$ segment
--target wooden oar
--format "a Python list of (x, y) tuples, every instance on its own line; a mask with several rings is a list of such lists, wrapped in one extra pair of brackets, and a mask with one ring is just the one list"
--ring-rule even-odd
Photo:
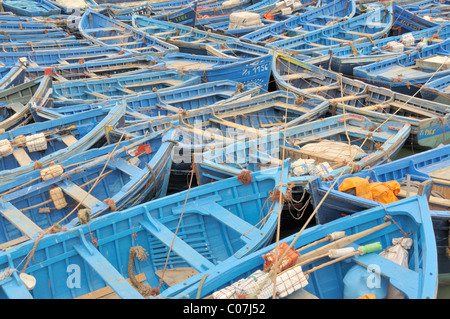
[(384, 223), (361, 232), (348, 236), (342, 238), (323, 246), (316, 249), (303, 255), (299, 256), (296, 263), (302, 265), (308, 263), (312, 261), (328, 255), (328, 252), (333, 249), (337, 249), (342, 248), (346, 246), (363, 237), (367, 236), (392, 224), (390, 221)]
[(344, 259), (346, 259), (354, 256), (360, 254), (358, 255), (363, 255), (374, 252), (379, 251), (382, 249), (381, 243), (377, 242), (374, 243), (365, 245), (360, 247), (352, 252), (345, 254), (334, 259), (328, 262), (324, 263), (309, 270), (304, 272), (304, 275), (307, 275), (317, 270), (325, 267), (329, 265), (334, 264)]

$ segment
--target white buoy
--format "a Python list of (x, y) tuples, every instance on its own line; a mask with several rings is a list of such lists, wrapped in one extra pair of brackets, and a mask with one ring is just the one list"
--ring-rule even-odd
[(30, 275), (25, 273), (21, 273), (19, 276), (22, 281), (27, 289), (30, 290), (31, 290), (35, 287), (36, 283), (36, 278)]

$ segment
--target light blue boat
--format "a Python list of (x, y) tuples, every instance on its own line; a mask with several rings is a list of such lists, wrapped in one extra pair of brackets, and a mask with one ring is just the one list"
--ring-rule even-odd
[[(398, 36), (392, 36), (368, 42), (361, 43), (351, 46), (337, 47), (332, 49), (318, 50), (313, 54), (317, 57), (305, 60), (305, 62), (321, 66), (326, 69), (330, 69), (336, 72), (341, 73), (349, 76), (353, 76), (353, 69), (356, 67), (366, 65), (395, 57), (408, 52), (420, 51), (423, 44), (429, 45), (435, 42), (441, 42), (450, 38), (450, 23), (445, 24), (423, 30), (406, 33)], [(407, 39), (413, 37), (413, 44)], [(437, 36), (436, 40), (433, 36)]]
[[(307, 280), (302, 282), (304, 288), (294, 287), (282, 279), (279, 271), (277, 281), (281, 289), (276, 289), (276, 299), (354, 299), (368, 295), (374, 295), (375, 299), (383, 299), (389, 296), (387, 292), (390, 284), (406, 299), (433, 299), (437, 298), (438, 274), (436, 248), (434, 234), (426, 197), (415, 196), (404, 200), (381, 207), (374, 208), (321, 225), (306, 228), (300, 235), (294, 234), (279, 241), (290, 245), (301, 253), (297, 261), (304, 275), (309, 271)], [(210, 271), (206, 271), (186, 281), (186, 289), (175, 286), (163, 291), (161, 298), (199, 298), (212, 299), (220, 294), (212, 294), (228, 287), (228, 296), (236, 298), (234, 291), (252, 294), (250, 290), (241, 290), (237, 280), (259, 277), (254, 273), (264, 269), (264, 255), (276, 249), (276, 242), (241, 259), (232, 259)], [(393, 245), (393, 239), (404, 238), (406, 233), (412, 241), (412, 246), (407, 250), (406, 267), (379, 254)], [(364, 247), (367, 251), (350, 256), (332, 259), (328, 256), (328, 248), (355, 248)], [(345, 232), (346, 237), (332, 241), (326, 237), (335, 232)], [(274, 289), (269, 282), (265, 291), (269, 290), (268, 294), (271, 299)], [(284, 283), (293, 289), (286, 293), (282, 289)], [(286, 269), (299, 272), (299, 266)], [(319, 258), (314, 258), (314, 253), (323, 255)], [(347, 245), (346, 238), (353, 242)], [(261, 285), (256, 285), (254, 289), (262, 288)], [(226, 291), (222, 291), (222, 296), (227, 296)], [(320, 270), (313, 268), (324, 265)], [(324, 263), (335, 261), (328, 265)]]
[(262, 91), (267, 91), (271, 73), (271, 66), (272, 56), (268, 54), (250, 58), (224, 58), (212, 56), (204, 56), (180, 53), (170, 54), (165, 56), (164, 62), (167, 68), (174, 69), (188, 73), (192, 73), (201, 76), (203, 82), (210, 82), (224, 80), (230, 80), (237, 81), (245, 85), (258, 86)]
[(79, 22), (79, 31), (84, 37), (98, 44), (105, 46), (119, 46), (125, 52), (138, 54), (153, 53), (165, 54), (170, 53), (177, 52), (178, 48), (170, 44), (160, 40), (134, 28), (120, 21), (109, 18), (88, 8), (84, 13)]
[[(141, 287), (135, 282), (142, 282), (163, 292), (174, 282), (166, 283), (171, 271), (185, 270), (176, 286), (188, 288), (183, 283), (188, 277), (214, 268), (230, 258), (241, 258), (256, 250), (265, 246), (270, 240), (276, 228), (279, 212), (282, 207), (279, 202), (270, 200), (270, 194), (287, 178), (280, 167), (266, 173), (260, 172), (252, 174), (250, 183), (245, 184), (234, 178), (203, 187), (198, 187), (138, 205), (114, 214), (109, 214), (98, 218), (85, 225), (72, 228), (70, 232), (63, 232), (47, 235), (40, 240), (26, 268), (19, 263), (30, 251), (35, 242), (28, 242), (0, 254), (0, 270), (17, 269), (8, 276), (2, 276), (0, 292), (1, 298), (18, 299), (26, 298), (47, 299), (89, 298), (90, 293), (109, 286), (111, 292), (124, 299), (142, 299), (149, 294), (142, 292), (143, 296), (132, 286)], [(36, 285), (32, 290), (28, 291), (19, 277), (19, 270), (36, 278)], [(79, 269), (81, 275), (79, 285), (67, 285), (67, 278), (61, 279), (73, 271), (74, 267)], [(146, 253), (149, 257), (136, 262), (133, 257), (136, 250)], [(137, 278), (132, 269), (127, 267), (128, 259), (137, 269)], [(285, 192), (286, 188), (281, 186), (280, 191)], [(131, 284), (124, 279), (131, 278)]]
[(259, 87), (243, 86), (238, 82), (226, 80), (201, 84), (148, 93), (130, 95), (114, 99), (92, 103), (78, 104), (65, 107), (60, 107), (32, 108), (33, 114), (36, 121), (59, 118), (84, 112), (90, 110), (114, 106), (117, 101), (126, 103), (127, 109), (127, 115), (124, 120), (131, 123), (153, 119), (168, 119), (173, 118), (177, 115), (182, 115), (188, 112), (196, 112), (200, 109), (220, 103), (229, 102), (241, 99), (246, 100), (259, 94)]
[(118, 75), (102, 79), (82, 80), (64, 81), (54, 85), (53, 89), (54, 107), (99, 102), (104, 100), (124, 98), (128, 96), (139, 95), (152, 92), (162, 92), (179, 88), (200, 84), (201, 80), (200, 76), (192, 74), (182, 74), (175, 70), (160, 71), (148, 70), (139, 73), (128, 75)]
[[(286, 157), (290, 159), (290, 174), (287, 182), (303, 188), (315, 176), (331, 179), (337, 176), (368, 167), (372, 167), (390, 160), (395, 159), (410, 133), (410, 125), (389, 121), (379, 126), (362, 116), (350, 114), (329, 117), (291, 127), (284, 130), (271, 130), (257, 135), (252, 139), (225, 144), (221, 147), (206, 151), (196, 158), (195, 162), (198, 184), (206, 184), (212, 181), (238, 175), (246, 170), (257, 171), (277, 164)], [(304, 162), (305, 158), (311, 161)], [(350, 154), (350, 144), (352, 149)], [(376, 126), (377, 130), (373, 131)]]
[(386, 7), (378, 8), (372, 11), (360, 15), (339, 23), (330, 25), (318, 30), (309, 32), (303, 35), (300, 35), (272, 43), (266, 44), (266, 47), (287, 50), (301, 55), (310, 56), (317, 49), (331, 48), (353, 44), (377, 39), (386, 36), (390, 31), (393, 22), (392, 5), (387, 5)]
[(84, 61), (105, 60), (105, 59), (130, 57), (131, 53), (124, 53), (121, 48), (112, 46), (100, 47), (102, 46), (91, 46), (77, 49), (50, 50), (23, 52), (0, 52), (0, 62), (6, 65), (12, 65), (17, 63), (18, 59), (25, 57), (32, 66), (37, 67), (55, 66), (65, 64), (79, 64)]
[(51, 164), (58, 164), (72, 157), (73, 155), (86, 150), (93, 146), (105, 136), (106, 128), (114, 125), (125, 115), (126, 107), (124, 103), (118, 103), (110, 108), (98, 109), (46, 122), (29, 124), (1, 134), (0, 137), (7, 150), (0, 159), (0, 177), (1, 183), (5, 183), (33, 170), (37, 167), (47, 167)]
[(308, 186), (308, 190), (311, 195), (311, 203), (317, 210), (315, 217), (318, 224), (325, 224), (347, 215), (352, 215), (360, 211), (374, 207), (382, 207), (382, 203), (356, 196), (350, 193), (337, 191), (339, 186), (345, 178), (354, 177), (368, 178), (370, 182), (385, 182), (395, 180), (401, 184), (401, 192), (396, 196), (401, 200), (408, 196), (408, 178), (409, 180), (409, 195), (411, 196), (423, 190), (427, 190), (429, 211), (433, 222), (439, 261), (439, 273), (450, 273), (450, 261), (446, 255), (448, 244), (450, 194), (448, 170), (450, 162), (450, 146), (447, 145), (406, 157), (353, 174), (343, 176), (335, 183), (313, 178)]
[(355, 0), (349, 1), (334, 1), (291, 17), (285, 20), (270, 24), (264, 27), (259, 27), (254, 31), (242, 36), (240, 39), (263, 45), (269, 43), (274, 43), (288, 38), (320, 29), (326, 26), (327, 23), (335, 23), (353, 18), (356, 8)]
[[(62, 174), (55, 174), (49, 179), (43, 179), (44, 169), (33, 171), (0, 186), (1, 199), (0, 204), (1, 223), (0, 244), (3, 248), (13, 246), (28, 240), (35, 240), (46, 229), (57, 223), (62, 227), (71, 228), (85, 220), (76, 213), (84, 209), (88, 209), (87, 219), (93, 219), (105, 214), (122, 210), (147, 200), (166, 196), (174, 145), (173, 140), (176, 135), (176, 130), (171, 129), (164, 132), (149, 134), (140, 138), (109, 145), (74, 154), (71, 158), (59, 164), (64, 168)], [(151, 151), (141, 151), (140, 148), (147, 148)], [(58, 193), (54, 193), (56, 188)]]
[(293, 91), (302, 95), (319, 97), (332, 102), (331, 114), (342, 114), (345, 106), (345, 112), (353, 113), (362, 115), (377, 123), (383, 123), (390, 120), (411, 124), (411, 137), (409, 141), (415, 146), (425, 149), (437, 146), (442, 143), (447, 143), (450, 136), (450, 131), (443, 132), (448, 121), (449, 106), (400, 93), (384, 88), (358, 81), (287, 56), (276, 54), (273, 59), (272, 72), (278, 88)]
[(450, 45), (450, 38), (441, 43), (437, 43), (426, 47), (419, 51), (403, 54), (394, 58), (387, 59), (379, 62), (375, 62), (371, 64), (354, 68), (354, 77), (365, 82), (382, 87), (388, 88), (401, 93), (412, 95), (419, 91), (419, 86), (424, 84), (430, 81), (439, 79), (450, 74), (450, 70), (446, 66), (446, 60), (449, 55)]

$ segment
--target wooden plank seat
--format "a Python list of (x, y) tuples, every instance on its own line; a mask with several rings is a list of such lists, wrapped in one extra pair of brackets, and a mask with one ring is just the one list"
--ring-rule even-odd
[(88, 242), (84, 239), (81, 244), (74, 246), (74, 248), (83, 259), (105, 282), (120, 298), (133, 299), (143, 299), (144, 297), (130, 284), (124, 278), (114, 267), (94, 246), (94, 245)]
[[(120, 298), (109, 285), (106, 287), (102, 288), (92, 292), (86, 294), (75, 298), (76, 299), (120, 299)], [(142, 274), (137, 274), (135, 277), (138, 282), (142, 283), (147, 280), (147, 279), (144, 273), (140, 273)], [(131, 284), (130, 278), (125, 280), (130, 284)]]
[(83, 206), (92, 210), (95, 207), (103, 204), (102, 202), (71, 181), (66, 179), (64, 182), (59, 184), (59, 186), (63, 191), (65, 193), (77, 202), (81, 202)]
[(0, 210), (0, 214), (6, 219), (10, 222), (26, 236), (31, 239), (32, 238), (36, 238), (44, 231), (38, 226), (22, 212), (15, 207), (9, 203), (5, 203)]

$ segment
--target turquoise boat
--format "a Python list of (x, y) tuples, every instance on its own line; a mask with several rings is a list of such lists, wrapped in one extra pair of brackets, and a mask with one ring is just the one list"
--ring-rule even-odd
[[(271, 280), (264, 282), (263, 270), (266, 262), (262, 257), (276, 249), (276, 242), (241, 259), (230, 260), (220, 266), (191, 278), (186, 283), (186, 289), (175, 286), (164, 291), (161, 297), (168, 298), (236, 299), (238, 294), (248, 294), (250, 298), (255, 298), (252, 293), (260, 292), (256, 299), (272, 298), (275, 291), (275, 299), (354, 299), (361, 298), (390, 299), (433, 299), (437, 298), (438, 274), (435, 238), (426, 197), (416, 196), (384, 206), (368, 209), (323, 225), (312, 226), (299, 233), (280, 239), (279, 244), (284, 243), (301, 253), (294, 265), (276, 275), (277, 288), (275, 289)], [(355, 252), (336, 258), (329, 249), (341, 250)], [(405, 253), (407, 257), (395, 260), (388, 252), (393, 249), (397, 251), (397, 255)], [(400, 239), (409, 241), (410, 247), (404, 248), (393, 245)], [(330, 239), (337, 232), (344, 232), (345, 237), (338, 239)], [(290, 274), (297, 286), (283, 278)], [(247, 285), (251, 276), (256, 285)], [(269, 269), (264, 273), (272, 276), (273, 272)]]
[[(278, 167), (267, 174), (261, 172), (252, 174), (250, 182), (243, 183), (236, 178), (174, 194), (94, 219), (87, 225), (82, 225), (72, 228), (70, 232), (63, 231), (55, 234), (49, 234), (40, 239), (27, 264), (18, 265), (29, 254), (35, 242), (27, 242), (0, 254), (0, 269), (3, 275), (1, 280), (0, 297), (14, 299), (54, 299), (93, 298), (112, 293), (123, 299), (142, 299), (149, 296), (152, 289), (158, 295), (175, 283), (170, 280), (170, 272), (183, 271), (176, 286), (188, 288), (182, 283), (189, 277), (220, 265), (230, 258), (241, 258), (266, 245), (275, 231), (279, 212), (282, 207), (279, 202), (270, 200), (271, 192), (277, 189), (285, 193), (286, 187), (280, 187), (286, 177)], [(67, 284), (67, 278), (61, 281), (61, 274), (70, 275), (75, 268), (81, 270), (79, 285)], [(19, 271), (36, 278), (36, 285), (29, 291), (21, 280)], [(145, 257), (136, 262), (135, 252), (143, 252)], [(147, 287), (146, 292), (139, 287)], [(136, 266), (138, 274), (133, 273)], [(127, 267), (129, 259), (131, 267)]]

